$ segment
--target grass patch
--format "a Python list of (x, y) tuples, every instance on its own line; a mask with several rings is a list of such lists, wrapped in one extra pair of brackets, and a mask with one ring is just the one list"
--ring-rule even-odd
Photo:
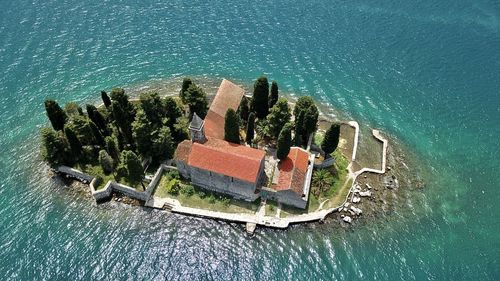
[(323, 132), (319, 132), (317, 131), (314, 136), (314, 142), (317, 146), (321, 147), (321, 144), (324, 138), (324, 134)]
[[(108, 181), (117, 182), (114, 177), (112, 173), (106, 175), (99, 164), (77, 164), (74, 168), (83, 172), (98, 178), (98, 182), (97, 186), (94, 186), (96, 190), (100, 190), (104, 188)], [(140, 183), (133, 185), (126, 179), (124, 178), (119, 181), (119, 183), (126, 185), (135, 189), (139, 191), (143, 191), (143, 187)]]
[(278, 208), (278, 203), (273, 201), (267, 200), (265, 208), (265, 215), (268, 216), (275, 216), (277, 212)]
[(260, 201), (249, 202), (235, 199), (220, 193), (209, 191), (205, 189), (193, 186), (185, 180), (181, 178), (177, 178), (168, 172), (163, 172), (162, 176), (156, 189), (154, 195), (159, 197), (175, 199), (179, 201), (182, 206), (202, 209), (232, 213), (255, 213), (260, 205)]

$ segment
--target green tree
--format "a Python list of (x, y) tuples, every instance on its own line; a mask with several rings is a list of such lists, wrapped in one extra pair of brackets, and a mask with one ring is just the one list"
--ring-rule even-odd
[(100, 145), (98, 146), (104, 147), (105, 145), (104, 137), (100, 131), (95, 123), (89, 120), (89, 125), (91, 129), (93, 137), (94, 137), (95, 144)]
[(117, 100), (113, 100), (111, 106), (113, 118), (122, 135), (125, 139), (125, 143), (126, 142), (130, 144), (133, 143), (132, 130), (131, 124), (134, 120), (134, 116), (131, 112), (132, 105), (128, 106), (128, 99), (125, 106)]
[(180, 89), (179, 96), (180, 98), (183, 103), (186, 104), (188, 103), (188, 100), (186, 98), (186, 93), (188, 89), (193, 83), (191, 79), (186, 77), (186, 78), (183, 79), (181, 90)]
[(272, 81), (271, 88), (269, 96), (269, 107), (270, 109), (275, 105), (278, 100), (279, 96), (278, 85), (276, 81)]
[(235, 111), (231, 108), (229, 108), (226, 113), (225, 119), (224, 130), (224, 139), (229, 142), (236, 143), (240, 143), (239, 132), (239, 119)]
[(148, 119), (144, 111), (143, 110), (139, 110), (136, 115), (136, 118), (132, 125), (133, 136), (136, 144), (137, 150), (142, 157), (146, 158), (151, 156), (152, 143), (151, 139), (152, 137), (152, 133), (154, 129)]
[(172, 139), (171, 132), (169, 127), (163, 127), (153, 133), (152, 152), (152, 158), (153, 162), (158, 163), (162, 162), (164, 160), (168, 159), (172, 159), (174, 151), (174, 144)]
[(251, 106), (253, 112), (255, 112), (257, 118), (262, 119), (266, 117), (268, 113), (269, 109), (268, 94), (269, 96), (269, 85), (267, 77), (261, 75), (254, 84), (254, 88)]
[(279, 135), (284, 125), (290, 121), (291, 115), (290, 109), (288, 105), (288, 101), (284, 98), (279, 98), (275, 105), (271, 109), (269, 115), (267, 116), (269, 132), (271, 136), (276, 139)]
[(41, 129), (42, 145), (42, 156), (44, 160), (48, 162), (51, 167), (56, 167), (60, 165), (68, 165), (72, 164), (72, 157), (69, 145), (65, 139), (60, 133), (46, 127)]
[(253, 141), (254, 137), (255, 123), (255, 115), (253, 112), (249, 114), (249, 115), (246, 128), (246, 135), (245, 140), (247, 144), (251, 145)]
[(177, 119), (177, 123), (175, 124), (174, 125), (174, 129), (170, 131), (172, 132), (172, 136), (175, 142), (178, 143), (184, 140), (189, 139), (189, 135), (188, 131), (189, 121), (186, 117), (181, 117)]
[(97, 109), (94, 105), (87, 104), (86, 106), (86, 110), (89, 117), (91, 121), (95, 123), (100, 130), (105, 134), (109, 134), (109, 129), (108, 129), (106, 120), (104, 117)]
[(326, 169), (319, 169), (314, 172), (312, 178), (312, 191), (314, 195), (318, 198), (323, 194), (327, 193), (329, 189), (333, 186), (335, 180), (332, 174)]
[(325, 157), (328, 157), (331, 153), (335, 151), (337, 147), (339, 142), (340, 132), (340, 124), (336, 123), (333, 123), (326, 132), (323, 140), (321, 144), (321, 147), (325, 153)]
[(106, 108), (109, 108), (111, 105), (111, 100), (108, 95), (105, 91), (101, 91), (101, 98)]
[(105, 174), (109, 174), (109, 173), (113, 172), (114, 168), (114, 162), (112, 158), (106, 151), (107, 150), (100, 150), (99, 153), (99, 157), (98, 159), (101, 166)]
[(290, 123), (286, 123), (279, 135), (277, 143), (277, 158), (281, 160), (285, 160), (288, 155), (289, 154), (292, 141), (291, 136), (291, 132), (292, 126)]
[(120, 166), (125, 167), (126, 173), (126, 177), (130, 184), (134, 186), (141, 182), (142, 185), (142, 181), (144, 177), (144, 171), (141, 162), (138, 157), (134, 152), (128, 150), (122, 151), (121, 157)]
[(118, 142), (115, 136), (113, 135), (105, 137), (106, 149), (108, 153), (115, 161), (116, 162), (118, 162), (120, 157), (120, 152), (118, 148)]
[(250, 112), (249, 103), (247, 97), (243, 96), (243, 97), (240, 103), (238, 110), (240, 118), (244, 124), (246, 123), (249, 117)]
[(178, 104), (177, 103), (174, 98), (170, 97), (166, 97), (163, 101), (163, 106), (165, 110), (167, 119), (166, 125), (170, 127), (171, 131), (175, 130), (174, 129), (174, 125), (178, 122), (177, 121), (178, 118), (182, 117), (182, 111)]
[(165, 116), (165, 110), (164, 105), (161, 99), (157, 93), (141, 93), (140, 96), (140, 101), (141, 107), (146, 115), (148, 119), (155, 128), (162, 126), (162, 120)]
[(305, 112), (304, 119), (304, 132), (306, 133), (305, 138), (306, 136), (306, 142), (310, 135), (316, 131), (319, 116), (319, 112), (316, 106), (314, 105), (308, 108)]
[(64, 130), (64, 132), (68, 141), (70, 147), (73, 154), (76, 158), (77, 159), (81, 156), (82, 152), (82, 145), (75, 133), (71, 128), (72, 127), (65, 127)]
[(56, 101), (48, 99), (44, 102), (46, 113), (49, 119), (54, 130), (59, 131), (63, 130), (65, 124), (68, 118), (67, 115), (59, 105)]
[(208, 103), (206, 98), (206, 94), (203, 89), (192, 83), (188, 88), (185, 93), (185, 98), (187, 106), (188, 105), (190, 113), (189, 119), (191, 119), (195, 112), (200, 118), (204, 119), (207, 113), (208, 107)]
[(77, 115), (79, 116), (73, 116), (67, 124), (66, 127), (68, 127), (74, 132), (81, 143), (83, 145), (92, 145), (96, 142), (95, 141), (94, 133), (90, 124), (91, 123), (90, 119), (86, 116), (82, 115)]
[(312, 98), (308, 96), (304, 96), (299, 98), (294, 109), (295, 123), (295, 131), (297, 135), (302, 136), (301, 144), (303, 145), (307, 142), (308, 138), (312, 133), (316, 131), (319, 114), (319, 112)]

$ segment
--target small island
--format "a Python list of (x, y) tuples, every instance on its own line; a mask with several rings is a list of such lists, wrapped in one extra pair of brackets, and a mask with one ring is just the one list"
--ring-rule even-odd
[(372, 186), (357, 179), (361, 173), (382, 174), (386, 172), (387, 141), (376, 129), (371, 133), (381, 146), (380, 170), (361, 166), (356, 161), (360, 125), (356, 121), (336, 122), (323, 118), (314, 100), (308, 96), (302, 96), (296, 100), (280, 96), (277, 82), (269, 83), (267, 77), (261, 76), (255, 81), (252, 93), (246, 93), (243, 88), (228, 80), (223, 79), (214, 97), (210, 99), (203, 89), (189, 78), (184, 78), (178, 95), (160, 96), (157, 92), (141, 93), (137, 99), (129, 98), (123, 89), (115, 88), (109, 93), (101, 91), (102, 104), (98, 106), (87, 104), (84, 110), (74, 102), (67, 103), (63, 108), (54, 100), (45, 100), (45, 108), (52, 127), (41, 128), (43, 158), (57, 174), (89, 184), (91, 193), (97, 202), (108, 200), (114, 196), (116, 200), (191, 215), (246, 223), (248, 231), (253, 233), (257, 225), (286, 228), (289, 224), (324, 220), (327, 215), (343, 211), (342, 221), (349, 223), (363, 211), (355, 206), (363, 197), (371, 197)]

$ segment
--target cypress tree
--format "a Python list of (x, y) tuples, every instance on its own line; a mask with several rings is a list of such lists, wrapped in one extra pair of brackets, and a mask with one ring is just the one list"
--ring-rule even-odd
[(195, 112), (200, 118), (204, 119), (207, 113), (208, 107), (208, 103), (206, 98), (206, 94), (202, 89), (193, 83), (189, 85), (189, 86), (185, 93), (185, 97), (186, 103), (189, 107), (190, 114), (189, 118), (190, 120)]
[(51, 167), (56, 167), (60, 165), (70, 165), (72, 162), (70, 148), (68, 144), (64, 138), (57, 132), (49, 128), (41, 128), (42, 148), (42, 156), (44, 160), (48, 162)]
[(240, 118), (243, 122), (244, 123), (246, 123), (249, 117), (250, 111), (248, 100), (244, 95), (243, 97), (240, 104), (238, 109)]
[(65, 127), (64, 130), (64, 132), (68, 141), (70, 147), (73, 154), (77, 159), (81, 156), (82, 152), (82, 145), (75, 133), (72, 129), (71, 127)]
[(165, 110), (164, 105), (161, 99), (157, 93), (141, 93), (140, 96), (140, 104), (142, 109), (146, 115), (148, 119), (155, 128), (162, 126), (162, 120), (165, 116)]
[(121, 163), (120, 165), (124, 166), (127, 173), (127, 178), (130, 183), (135, 186), (139, 183), (142, 183), (142, 181), (144, 177), (144, 171), (141, 162), (138, 157), (134, 152), (127, 150), (126, 150), (122, 152), (121, 159)]
[(94, 105), (87, 104), (86, 107), (87, 113), (91, 121), (95, 123), (100, 130), (106, 134), (110, 133), (109, 132), (105, 118), (102, 115), (97, 109)]
[(261, 75), (254, 84), (254, 88), (251, 107), (253, 112), (255, 112), (257, 118), (262, 119), (266, 117), (268, 113), (269, 109), (269, 104), (268, 100), (269, 92), (269, 85), (267, 77)]
[(46, 111), (46, 113), (54, 130), (59, 131), (63, 130), (65, 124), (68, 118), (67, 115), (57, 102), (53, 100), (47, 99), (44, 103)]
[(101, 98), (106, 108), (109, 108), (111, 105), (111, 100), (108, 95), (105, 91), (101, 91)]
[(154, 129), (148, 119), (144, 111), (143, 110), (139, 110), (136, 115), (136, 118), (132, 125), (133, 136), (135, 141), (138, 153), (145, 158), (151, 156), (152, 143), (151, 139), (152, 137), (152, 133)]
[(167, 120), (166, 124), (170, 127), (171, 131), (174, 130), (174, 126), (177, 122), (178, 118), (182, 117), (182, 111), (175, 100), (171, 97), (167, 97), (163, 100), (163, 104), (166, 114)]
[(120, 152), (119, 152), (117, 140), (115, 136), (113, 134), (112, 136), (108, 136), (105, 138), (106, 148), (106, 149), (108, 153), (115, 161), (116, 162), (118, 162), (120, 156)]
[(239, 121), (238, 117), (233, 109), (229, 108), (226, 113), (225, 119), (224, 130), (224, 139), (229, 142), (236, 143), (240, 143), (239, 132)]
[(172, 159), (174, 151), (174, 146), (171, 134), (170, 128), (165, 126), (154, 132), (153, 135), (152, 149), (153, 153), (152, 154), (152, 159), (154, 163), (159, 163), (163, 160)]
[(303, 126), (305, 134), (307, 134), (303, 137), (309, 138), (310, 135), (315, 132), (317, 128), (317, 124), (319, 116), (319, 113), (317, 108), (314, 104), (311, 106), (305, 111), (304, 116), (304, 122)]
[(247, 123), (246, 131), (246, 135), (245, 140), (247, 144), (251, 145), (254, 138), (255, 120), (255, 115), (252, 111), (249, 115)]
[(337, 123), (333, 123), (326, 132), (323, 140), (321, 144), (321, 147), (325, 153), (325, 157), (328, 157), (331, 153), (335, 151), (337, 147), (339, 142), (340, 132), (340, 125)]
[(278, 89), (278, 85), (276, 81), (272, 81), (272, 83), (269, 98), (269, 108), (271, 109), (276, 103), (278, 101), (279, 95)]
[(102, 147), (106, 146), (105, 145), (104, 137), (103, 136), (99, 130), (97, 126), (94, 122), (90, 121), (89, 120), (89, 125), (92, 131), (92, 135), (94, 136), (95, 143)]
[(276, 104), (271, 109), (269, 115), (267, 116), (269, 131), (271, 137), (277, 139), (284, 125), (290, 121), (291, 115), (290, 109), (288, 106), (288, 101), (284, 98), (279, 98)]
[(113, 172), (114, 168), (114, 162), (112, 158), (106, 151), (107, 150), (100, 150), (98, 159), (101, 166), (105, 174), (109, 174), (109, 173)]
[(289, 154), (292, 141), (291, 138), (291, 132), (292, 126), (289, 122), (283, 128), (279, 135), (277, 143), (277, 158), (281, 160), (285, 160), (288, 155)]
[(183, 103), (186, 104), (188, 103), (188, 99), (187, 101), (186, 96), (187, 89), (191, 86), (189, 85), (193, 84), (192, 80), (189, 78), (187, 77), (183, 79), (181, 90), (180, 89), (179, 96), (180, 98)]
[(133, 140), (131, 126), (131, 122), (129, 113), (122, 107), (118, 101), (113, 100), (112, 103), (111, 107), (114, 119), (116, 124), (120, 130), (120, 131), (122, 135), (125, 139), (124, 141), (130, 144), (134, 141)]

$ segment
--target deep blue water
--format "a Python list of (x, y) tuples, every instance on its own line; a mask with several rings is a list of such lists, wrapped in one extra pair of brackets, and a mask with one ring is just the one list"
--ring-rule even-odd
[[(500, 2), (493, 0), (394, 1), (168, 1), (37, 1), (1, 1), (0, 7), (0, 225), (0, 280), (134, 280), (138, 279), (239, 280), (500, 280), (499, 168), (500, 160)], [(185, 75), (250, 81), (262, 73), (278, 81), (283, 91), (311, 95), (326, 104), (332, 104), (359, 121), (381, 129), (399, 139), (418, 156), (429, 171), (424, 191), (400, 191), (411, 197), (402, 207), (374, 224), (364, 223), (346, 231), (331, 224), (294, 227), (286, 231), (260, 230), (255, 240), (246, 238), (240, 225), (160, 213), (136, 208), (95, 208), (90, 200), (60, 188), (61, 184), (47, 177), (38, 155), (38, 129), (47, 123), (42, 102), (47, 96), (61, 101), (97, 102), (100, 89), (146, 83), (153, 79), (179, 79)]]

